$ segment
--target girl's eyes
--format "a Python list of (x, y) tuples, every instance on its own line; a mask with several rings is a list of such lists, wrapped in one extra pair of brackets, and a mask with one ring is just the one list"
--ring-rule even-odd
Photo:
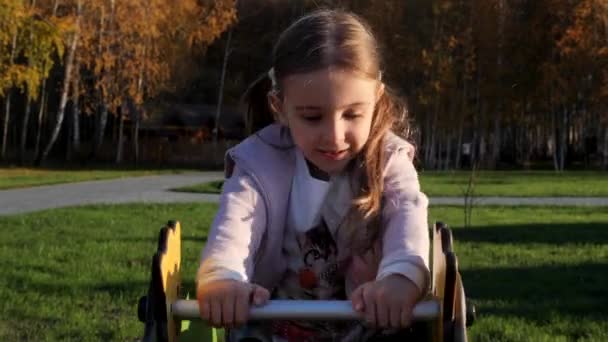
[(361, 114), (353, 112), (345, 112), (343, 116), (347, 119), (351, 120), (356, 119), (362, 116), (361, 115)]
[[(350, 112), (345, 112), (343, 115), (344, 118), (348, 120), (353, 120), (363, 116), (359, 113), (352, 112), (348, 111)], [(306, 115), (308, 116), (303, 116), (303, 119), (309, 122), (317, 122), (321, 121), (323, 116), (321, 115)]]
[(311, 122), (319, 122), (321, 120), (322, 116), (320, 115), (316, 115), (312, 116), (303, 116), (304, 120)]

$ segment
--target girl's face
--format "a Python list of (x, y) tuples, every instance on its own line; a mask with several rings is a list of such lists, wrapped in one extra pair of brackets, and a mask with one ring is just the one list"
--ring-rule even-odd
[(292, 137), (307, 159), (320, 169), (330, 174), (338, 173), (361, 151), (368, 139), (375, 106), (383, 91), (383, 85), (376, 80), (362, 77), (352, 72), (335, 69), (324, 69), (314, 72), (291, 75), (282, 80), (282, 97), (270, 96), (271, 103), (279, 115), (280, 122), (289, 127)]

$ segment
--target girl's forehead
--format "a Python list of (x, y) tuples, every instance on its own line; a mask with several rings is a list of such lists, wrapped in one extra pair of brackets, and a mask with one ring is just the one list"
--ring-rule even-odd
[(360, 75), (361, 74), (350, 71), (338, 69), (323, 69), (316, 71), (291, 75), (282, 80), (282, 86), (284, 94), (287, 101), (296, 106), (301, 105), (338, 106), (356, 103), (374, 102), (378, 86), (378, 81)]

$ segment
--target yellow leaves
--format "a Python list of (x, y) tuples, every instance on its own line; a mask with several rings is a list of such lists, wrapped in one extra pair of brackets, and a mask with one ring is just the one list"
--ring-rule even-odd
[(63, 44), (60, 33), (54, 22), (43, 17), (41, 9), (23, 5), (24, 1), (16, 1), (0, 0), (0, 92), (12, 87), (17, 87), (23, 91), (27, 90), (29, 95), (35, 99), (38, 95), (38, 89), (42, 81), (47, 78), (56, 58), (61, 56), (63, 52)]
[(599, 33), (608, 29), (606, 25), (608, 22), (608, 11), (594, 10), (602, 8), (602, 3), (598, 0), (582, 0), (577, 4), (571, 17), (572, 23), (564, 29), (562, 37), (555, 43), (561, 55), (566, 56), (586, 55), (588, 56), (601, 57), (608, 43), (605, 37), (608, 32)]
[[(63, 0), (58, 2), (49, 0), (38, 0), (33, 7), (32, 2), (21, 0), (0, 0), (0, 97), (7, 88), (18, 87), (35, 97), (40, 84), (47, 77), (55, 62), (63, 62), (64, 51), (74, 37), (78, 38), (74, 71), (76, 78), (83, 69), (92, 78), (90, 82), (80, 82), (80, 87), (93, 87), (102, 96), (101, 100), (113, 107), (120, 106), (128, 100), (140, 105), (147, 98), (168, 87), (175, 64), (181, 56), (189, 53), (192, 47), (206, 47), (219, 37), (230, 25), (237, 21), (235, 0), (171, 0)], [(12, 48), (14, 39), (16, 47)]]
[(442, 89), (441, 82), (438, 80), (434, 80), (436, 81), (431, 82), (431, 87), (435, 92), (439, 93)]
[(21, 1), (9, 0), (0, 0), (0, 59), (7, 48), (7, 45), (10, 49), (11, 42), (14, 36), (19, 30), (26, 15), (26, 11)]
[[(0, 76), (0, 84), (10, 85), (16, 87), (22, 91), (29, 89), (35, 88), (36, 84), (37, 86), (41, 80), (41, 75), (31, 68), (26, 67), (28, 66), (18, 64), (14, 64), (6, 69)], [(37, 98), (37, 89), (33, 89), (33, 96)]]
[(459, 43), (458, 39), (453, 35), (450, 35), (448, 39), (448, 47), (451, 49), (455, 49), (456, 47)]
[(203, 45), (204, 46), (211, 44), (216, 39), (232, 24), (237, 21), (235, 3), (233, 0), (221, 0), (219, 1), (214, 1), (210, 7), (211, 8), (202, 8), (197, 19), (197, 26), (193, 28), (188, 37), (188, 42), (189, 46)]
[(82, 14), (78, 21), (82, 36), (78, 51), (83, 65), (90, 70), (103, 101), (114, 107), (120, 106), (127, 101), (132, 101), (136, 104), (141, 104), (146, 97), (153, 96), (168, 86), (177, 55), (189, 53), (191, 46), (206, 46), (219, 37), (225, 29), (237, 19), (233, 0), (200, 1), (196, 0), (91, 0), (84, 3)]
[(428, 50), (424, 49), (422, 49), (421, 54), (422, 64), (425, 66), (429, 67), (433, 65), (433, 59), (431, 55)]

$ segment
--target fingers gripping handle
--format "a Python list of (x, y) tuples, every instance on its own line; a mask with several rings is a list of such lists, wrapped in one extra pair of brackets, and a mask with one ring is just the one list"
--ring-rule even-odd
[[(304, 320), (356, 320), (361, 319), (360, 313), (353, 311), (351, 301), (286, 300), (272, 300), (263, 306), (250, 308), (250, 320), (268, 320), (281, 319)], [(200, 318), (198, 304), (196, 300), (178, 300), (172, 304), (171, 310), (174, 317), (184, 319), (196, 319)], [(434, 300), (418, 302), (413, 311), (413, 319), (417, 321), (424, 321), (436, 319), (440, 314), (440, 307), (438, 302)]]

